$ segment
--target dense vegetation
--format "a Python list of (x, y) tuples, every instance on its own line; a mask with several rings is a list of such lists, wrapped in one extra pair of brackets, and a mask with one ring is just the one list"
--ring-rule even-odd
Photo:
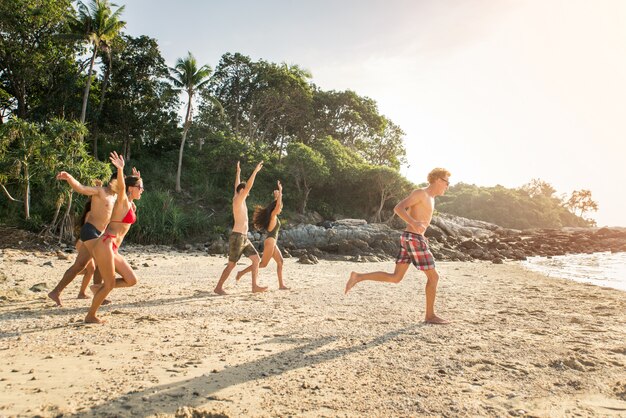
[[(586, 194), (584, 199), (566, 201), (562, 198), (555, 196), (555, 190), (547, 183), (536, 179), (518, 189), (508, 189), (501, 186), (489, 187), (481, 187), (460, 183), (450, 187), (445, 196), (441, 197), (438, 206), (440, 211), (475, 219), (491, 222), (505, 227), (518, 229), (537, 228), (558, 228), (566, 226), (591, 226), (593, 222), (576, 215), (573, 211), (580, 210), (584, 212), (597, 209), (597, 205), (591, 199), (590, 194)], [(576, 192), (571, 196), (577, 196), (581, 192)]]
[[(225, 53), (214, 68), (198, 63), (190, 52), (168, 69), (156, 40), (146, 36), (133, 37), (124, 33), (123, 9), (103, 0), (75, 4), (68, 0), (0, 0), (0, 184), (3, 194), (0, 204), (1, 222), (20, 225), (69, 240), (85, 198), (73, 196), (66, 184), (54, 181), (55, 172), (66, 170), (85, 183), (110, 176), (107, 154), (114, 149), (126, 156), (127, 165), (140, 168), (147, 191), (139, 204), (141, 221), (131, 229), (130, 239), (148, 243), (169, 243), (223, 233), (231, 222), (230, 205), (236, 161), (241, 160), (244, 179), (260, 159), (266, 164), (258, 178), (248, 206), (267, 203), (277, 179), (285, 184), (286, 217), (315, 211), (327, 218), (345, 216), (384, 221), (392, 215), (393, 204), (415, 187), (398, 173), (405, 158), (402, 129), (379, 112), (375, 101), (351, 91), (324, 91), (313, 83), (311, 74), (298, 66), (253, 60), (239, 53)], [(445, 199), (440, 210), (516, 227), (579, 225), (587, 223), (566, 209), (562, 201), (551, 196), (536, 198), (521, 190), (457, 185)], [(571, 204), (571, 211), (582, 210), (580, 204)]]

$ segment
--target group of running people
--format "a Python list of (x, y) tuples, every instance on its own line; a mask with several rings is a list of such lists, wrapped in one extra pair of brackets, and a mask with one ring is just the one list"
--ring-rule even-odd
[[(125, 177), (123, 172), (125, 164), (123, 156), (111, 152), (110, 161), (117, 169), (107, 185), (84, 186), (64, 170), (56, 175), (56, 179), (67, 181), (74, 191), (90, 197), (81, 220), (80, 238), (77, 242), (78, 255), (73, 265), (67, 270), (59, 283), (48, 295), (59, 306), (63, 306), (60, 297), (65, 287), (79, 274), (85, 274), (78, 298), (88, 298), (85, 292), (92, 275), (94, 280), (91, 290), (93, 294), (92, 304), (85, 319), (86, 323), (101, 323), (106, 322), (96, 316), (99, 307), (108, 302), (107, 297), (113, 288), (133, 286), (138, 282), (134, 271), (118, 250), (130, 228), (137, 220), (135, 200), (140, 199), (144, 189), (140, 172), (133, 167), (131, 175)], [(428, 174), (429, 187), (415, 190), (395, 207), (394, 212), (408, 224), (401, 238), (401, 246), (394, 273), (377, 272), (362, 274), (352, 272), (345, 288), (346, 295), (357, 283), (366, 280), (399, 283), (404, 276), (410, 263), (426, 273), (426, 322), (437, 324), (449, 323), (434, 314), (434, 303), (439, 276), (424, 233), (431, 221), (434, 208), (434, 197), (443, 195), (448, 187), (450, 174), (446, 169), (436, 168)], [(283, 257), (277, 243), (281, 223), (278, 217), (283, 207), (283, 189), (279, 180), (273, 194), (273, 200), (265, 207), (257, 206), (253, 213), (253, 225), (257, 230), (266, 231), (262, 258), (248, 238), (249, 221), (246, 200), (253, 186), (256, 176), (263, 166), (262, 160), (256, 166), (247, 182), (241, 182), (241, 166), (237, 161), (232, 205), (234, 224), (229, 239), (228, 262), (222, 273), (214, 290), (217, 295), (226, 295), (223, 286), (243, 254), (253, 263), (235, 274), (237, 282), (248, 272), (252, 277), (252, 293), (263, 292), (268, 288), (257, 284), (259, 269), (267, 267), (272, 258), (276, 263), (279, 290), (288, 290), (283, 281)], [(114, 277), (116, 272), (120, 274), (121, 278)]]

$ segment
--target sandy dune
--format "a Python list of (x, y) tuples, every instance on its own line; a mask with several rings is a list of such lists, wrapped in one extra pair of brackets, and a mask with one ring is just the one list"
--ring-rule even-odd
[(212, 416), (356, 416), (626, 416), (626, 292), (550, 278), (523, 270), (518, 264), (438, 263), (441, 274), (437, 313), (456, 322), (446, 327), (422, 324), (424, 275), (414, 270), (399, 285), (361, 283), (346, 297), (342, 292), (350, 270), (390, 269), (391, 263), (363, 264), (321, 261), (318, 265), (300, 265), (293, 259), (286, 260), (285, 275), (290, 291), (278, 291), (273, 264), (261, 272), (261, 283), (271, 287), (266, 294), (251, 294), (249, 277), (236, 286), (234, 277), (227, 282), (228, 297), (213, 296), (211, 292), (225, 263), (224, 258), (151, 247), (129, 247), (124, 253), (137, 267), (140, 283), (134, 288), (113, 290), (113, 304), (101, 309), (107, 325), (82, 324), (90, 300), (77, 300), (78, 278), (62, 295), (65, 307), (57, 308), (46, 296), (72, 261), (60, 259), (56, 254), (7, 249), (0, 253), (0, 416)]

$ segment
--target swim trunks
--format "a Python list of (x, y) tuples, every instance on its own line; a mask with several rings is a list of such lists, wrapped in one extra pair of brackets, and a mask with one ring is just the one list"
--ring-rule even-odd
[(253, 255), (258, 255), (257, 251), (247, 237), (248, 236), (237, 232), (231, 232), (229, 239), (229, 262), (236, 262), (240, 259), (242, 255), (249, 257)]
[(423, 235), (418, 234), (407, 231), (404, 231), (401, 237), (400, 242), (401, 247), (395, 262), (400, 263), (407, 264), (411, 262), (418, 270), (430, 270), (435, 268), (435, 263), (434, 258)]
[(101, 231), (97, 230), (95, 226), (87, 222), (82, 225), (80, 232), (80, 237), (81, 241), (85, 242), (90, 240), (99, 238), (102, 233)]

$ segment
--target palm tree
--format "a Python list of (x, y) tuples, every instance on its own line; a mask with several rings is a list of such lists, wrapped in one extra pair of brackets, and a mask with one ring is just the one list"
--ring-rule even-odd
[(182, 192), (180, 183), (182, 168), (182, 161), (185, 142), (188, 131), (191, 125), (192, 117), (192, 102), (194, 95), (206, 85), (210, 81), (209, 77), (212, 71), (211, 66), (205, 65), (199, 68), (195, 58), (190, 51), (185, 58), (179, 58), (176, 63), (175, 67), (170, 69), (173, 74), (170, 79), (176, 88), (180, 91), (185, 91), (188, 97), (187, 106), (179, 155), (178, 167), (176, 179), (176, 192)]
[(89, 95), (94, 64), (99, 51), (101, 51), (108, 55), (112, 41), (127, 23), (118, 19), (126, 6), (122, 6), (113, 11), (112, 8), (118, 5), (109, 3), (109, 0), (91, 0), (88, 7), (82, 1), (78, 1), (78, 16), (72, 19), (71, 26), (73, 36), (87, 42), (93, 49), (89, 67), (88, 77), (83, 96), (83, 100), (80, 120), (81, 124), (85, 122), (87, 105)]

